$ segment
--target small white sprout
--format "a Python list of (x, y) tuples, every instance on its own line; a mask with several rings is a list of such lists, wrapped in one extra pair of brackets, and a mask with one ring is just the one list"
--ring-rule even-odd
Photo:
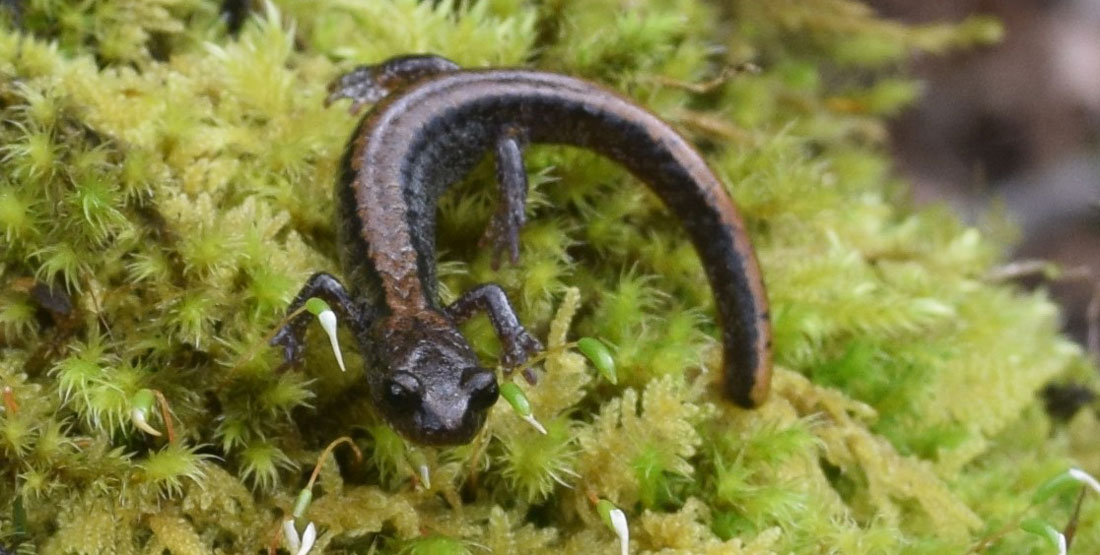
[(148, 415), (155, 405), (156, 400), (155, 395), (151, 389), (140, 389), (130, 400), (131, 409), (130, 414), (132, 423), (139, 429), (151, 435), (159, 437), (161, 433), (150, 425), (147, 419)]
[[(349, 436), (343, 436), (331, 442), (321, 453), (306, 486), (299, 492), (292, 510), (290, 518), (283, 521), (283, 532), (288, 549), (296, 555), (307, 555), (313, 547), (317, 538), (317, 530), (314, 522), (308, 522), (300, 538), (297, 530), (296, 521), (304, 518), (313, 497), (313, 488), (321, 469), (322, 464), (336, 446), (342, 443), (347, 443), (354, 452), (358, 462), (362, 459), (361, 453)], [(316, 300), (322, 304), (322, 301)]]
[(620, 541), (621, 551), (621, 555), (628, 555), (629, 551), (629, 529), (625, 513), (620, 509), (616, 508), (610, 512), (609, 517), (613, 528)]
[(600, 499), (597, 503), (597, 511), (604, 523), (616, 534), (620, 541), (621, 555), (629, 555), (629, 528), (625, 513), (611, 502), (605, 499)]
[(141, 430), (151, 435), (159, 437), (161, 433), (150, 425), (147, 421), (146, 417), (146, 413), (145, 409), (135, 408), (131, 410), (131, 419), (134, 425)]
[(297, 530), (296, 529), (294, 519), (286, 519), (283, 523), (283, 533), (289, 550), (296, 553), (300, 549), (301, 545)]
[(295, 521), (292, 517), (283, 522), (283, 530), (289, 550), (296, 555), (307, 555), (310, 551), (315, 543), (317, 534), (315, 524), (309, 521), (300, 539), (296, 528)]
[(1068, 474), (1076, 480), (1092, 489), (1095, 493), (1100, 494), (1100, 482), (1098, 482), (1096, 478), (1083, 470), (1076, 468), (1072, 468), (1068, 470)]
[(342, 372), (346, 372), (346, 368), (342, 356), (338, 340), (337, 329), (337, 318), (335, 313), (329, 306), (329, 305), (320, 299), (314, 297), (307, 300), (306, 305), (307, 310), (315, 315), (328, 337), (333, 351), (339, 366)]
[(431, 489), (431, 485), (429, 468), (427, 464), (422, 464), (418, 466), (420, 478), (425, 489), (429, 490)]
[(343, 360), (338, 341), (336, 326), (337, 319), (335, 313), (331, 310), (327, 310), (317, 315), (318, 319), (329, 338), (331, 346), (341, 371), (346, 372), (346, 368)]
[(408, 446), (406, 455), (408, 463), (414, 468), (422, 487), (426, 490), (431, 490), (430, 469), (427, 459), (421, 450), (412, 446)]
[(521, 416), (521, 418), (532, 426), (543, 435), (547, 435), (548, 432), (544, 426), (539, 422), (535, 419), (533, 415), (527, 415), (525, 416)]
[(521, 389), (513, 382), (508, 381), (500, 385), (500, 394), (509, 404), (521, 419), (522, 419), (544, 435), (548, 433), (545, 427), (535, 419), (528, 399)]
[(1027, 532), (1044, 538), (1054, 547), (1058, 550), (1059, 555), (1066, 555), (1068, 548), (1068, 541), (1063, 533), (1050, 524), (1039, 518), (1031, 518), (1020, 521), (1020, 528)]

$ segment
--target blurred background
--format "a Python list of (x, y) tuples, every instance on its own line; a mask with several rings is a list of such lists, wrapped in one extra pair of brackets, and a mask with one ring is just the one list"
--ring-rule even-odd
[[(1003, 210), (1018, 227), (1021, 236), (1010, 274), (1029, 287), (1046, 287), (1062, 306), (1067, 333), (1097, 354), (1100, 349), (1100, 190), (1100, 0), (870, 0), (870, 4), (883, 16), (914, 23), (958, 21), (975, 14), (993, 15), (1004, 24), (1005, 39), (996, 45), (940, 57), (922, 57), (914, 60), (914, 71), (927, 87), (919, 103), (894, 121), (890, 132), (899, 170), (912, 181), (917, 202), (948, 202), (973, 224), (979, 222), (993, 210)], [(1054, 262), (1061, 271), (1035, 263), (1040, 260)]]

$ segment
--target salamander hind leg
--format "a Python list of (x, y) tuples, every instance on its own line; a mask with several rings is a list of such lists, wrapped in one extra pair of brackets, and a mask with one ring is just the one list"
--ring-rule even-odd
[(377, 102), (395, 90), (424, 78), (441, 73), (455, 71), (460, 66), (445, 58), (434, 55), (409, 55), (391, 58), (378, 64), (359, 66), (331, 82), (328, 88), (329, 94), (325, 101), (326, 107), (339, 99), (352, 99), (352, 104), (349, 111), (354, 114), (361, 110), (363, 106)]
[(500, 194), (500, 200), (481, 241), (481, 246), (491, 246), (492, 265), (493, 269), (499, 268), (502, 253), (507, 251), (510, 263), (517, 264), (519, 257), (519, 234), (525, 222), (525, 209), (528, 185), (526, 172), (523, 162), (523, 144), (522, 133), (515, 129), (508, 129), (498, 139), (495, 146), (496, 173)]
[[(445, 309), (446, 314), (457, 323), (464, 322), (479, 311), (485, 311), (503, 346), (502, 362), (506, 368), (514, 368), (523, 364), (530, 356), (543, 350), (541, 343), (525, 329), (519, 321), (512, 306), (503, 290), (496, 284), (488, 283), (475, 287), (465, 293)], [(527, 379), (533, 382), (533, 375), (524, 374)]]
[[(358, 337), (369, 325), (369, 316), (365, 310), (351, 298), (340, 281), (328, 273), (317, 273), (310, 277), (288, 308), (288, 314), (292, 314), (300, 309), (310, 298), (317, 297), (327, 302), (337, 314), (339, 318), (349, 326)], [(284, 353), (284, 365), (298, 364), (303, 351), (306, 328), (313, 315), (305, 310), (292, 318), (281, 327), (269, 343), (273, 346), (282, 346)]]

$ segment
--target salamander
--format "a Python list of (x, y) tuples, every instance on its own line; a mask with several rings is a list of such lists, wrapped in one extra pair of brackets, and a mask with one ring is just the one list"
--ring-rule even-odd
[[(327, 300), (353, 333), (367, 365), (366, 380), (371, 400), (385, 420), (406, 439), (426, 445), (466, 444), (478, 433), (499, 393), (495, 373), (482, 366), (457, 326), (478, 312), (485, 312), (501, 341), (503, 367), (515, 368), (543, 347), (521, 324), (502, 288), (491, 282), (475, 287), (447, 306), (439, 300), (435, 269), (436, 202), (450, 185), (464, 177), (488, 153), (493, 153), (501, 200), (485, 231), (495, 267), (503, 253), (516, 263), (527, 191), (523, 152), (528, 143), (564, 144), (589, 149), (616, 162), (652, 189), (682, 224), (699, 255), (714, 295), (723, 343), (722, 379), (725, 396), (741, 407), (753, 408), (764, 401), (770, 384), (771, 336), (766, 296), (758, 264), (742, 220), (722, 184), (695, 149), (663, 120), (615, 92), (571, 76), (520, 69), (463, 69), (447, 59), (432, 55), (408, 55), (357, 68), (333, 82), (327, 102), (351, 98), (353, 113), (372, 103), (349, 142), (335, 192), (341, 265), (348, 288), (327, 272), (312, 275), (288, 309), (293, 312), (312, 296)], [(281, 346), (288, 364), (300, 359), (308, 313), (293, 318), (276, 333), (271, 344)]]

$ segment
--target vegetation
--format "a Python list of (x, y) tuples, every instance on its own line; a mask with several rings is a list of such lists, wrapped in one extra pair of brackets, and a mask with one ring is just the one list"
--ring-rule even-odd
[[(668, 553), (932, 553), (965, 551), (991, 536), (990, 553), (1040, 552), (1047, 541), (1013, 526), (1025, 514), (1063, 526), (1078, 492), (1065, 489), (1031, 508), (1039, 484), (1073, 466), (1100, 473), (1095, 406), (1066, 423), (1052, 423), (1037, 403), (1037, 392), (1052, 379), (1097, 380), (1079, 350), (1057, 334), (1057, 313), (1045, 297), (986, 280), (1006, 248), (1006, 225), (967, 228), (945, 209), (910, 207), (885, 153), (883, 120), (919, 94), (919, 84), (904, 76), (905, 60), (997, 39), (998, 25), (978, 18), (953, 26), (909, 27), (882, 20), (851, 0), (701, 2), (697, 0), (442, 0), (284, 0), (253, 13), (236, 37), (228, 33), (213, 0), (27, 0), (20, 21), (0, 31), (0, 303), (0, 543), (28, 554), (253, 553), (284, 544), (282, 525), (326, 444), (349, 434), (364, 456), (359, 462), (344, 445), (324, 462), (304, 516), (320, 532), (313, 553), (609, 553), (619, 542), (596, 513), (597, 498), (622, 509), (630, 524), (633, 551)], [(716, 332), (700, 266), (682, 231), (651, 194), (610, 163), (584, 151), (537, 146), (527, 154), (532, 186), (521, 264), (494, 272), (477, 241), (495, 204), (491, 165), (484, 165), (444, 200), (440, 221), (441, 277), (447, 299), (479, 282), (497, 281), (509, 291), (529, 326), (551, 347), (537, 387), (523, 386), (544, 436), (499, 402), (482, 437), (469, 447), (412, 449), (376, 418), (362, 393), (362, 361), (349, 349), (344, 375), (317, 329), (303, 369), (282, 372), (279, 353), (263, 345), (301, 283), (312, 271), (337, 271), (331, 194), (337, 163), (355, 121), (342, 106), (323, 107), (326, 82), (354, 65), (408, 52), (437, 52), (470, 67), (522, 65), (578, 75), (622, 91), (672, 122), (702, 148), (737, 200), (756, 242), (773, 306), (777, 368), (771, 400), (755, 412), (734, 408), (715, 394)], [(617, 383), (602, 378), (568, 343), (582, 336), (598, 337), (613, 348)], [(1073, 550), (1100, 551), (1100, 499), (1085, 499)], [(498, 347), (486, 321), (465, 328), (487, 363)], [(139, 429), (142, 418), (160, 437)]]

